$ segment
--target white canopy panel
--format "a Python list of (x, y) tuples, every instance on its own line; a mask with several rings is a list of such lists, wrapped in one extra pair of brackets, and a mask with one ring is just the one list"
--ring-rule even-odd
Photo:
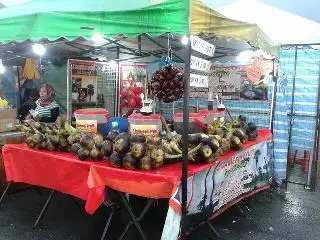
[[(217, 9), (216, 10), (223, 15), (234, 20), (243, 21), (251, 23), (256, 23), (273, 41), (282, 45), (285, 44), (301, 44), (320, 43), (320, 23), (315, 22), (279, 9), (265, 4), (258, 0), (239, 0)], [(291, 4), (295, 4), (293, 0)]]

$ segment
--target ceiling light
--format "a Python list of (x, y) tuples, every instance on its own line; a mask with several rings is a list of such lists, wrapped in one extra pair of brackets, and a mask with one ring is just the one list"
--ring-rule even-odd
[(111, 67), (116, 67), (117, 66), (117, 62), (115, 60), (111, 60), (110, 59), (109, 64)]
[(184, 36), (181, 38), (181, 42), (183, 45), (187, 45), (189, 40), (190, 39), (186, 36)]
[(36, 43), (34, 44), (33, 44), (32, 48), (34, 53), (40, 56), (43, 56), (45, 53), (45, 47), (43, 45)]
[(244, 64), (249, 63), (254, 55), (254, 52), (249, 50), (247, 50), (240, 52), (240, 53), (237, 58), (237, 61), (241, 63), (242, 64)]
[(5, 73), (5, 69), (6, 71), (5, 67), (2, 62), (2, 59), (0, 59), (0, 74), (1, 74)]
[(97, 32), (93, 34), (91, 38), (92, 41), (98, 44), (100, 44), (104, 42), (104, 37), (102, 33)]

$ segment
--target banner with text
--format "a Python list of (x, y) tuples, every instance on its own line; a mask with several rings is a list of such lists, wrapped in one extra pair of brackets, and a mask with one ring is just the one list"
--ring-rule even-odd
[[(271, 142), (263, 141), (251, 147), (244, 149), (230, 158), (217, 163), (193, 176), (188, 178), (188, 208), (185, 223), (188, 227), (196, 227), (201, 223), (206, 221), (221, 209), (236, 200), (252, 192), (267, 188), (271, 182), (270, 167), (270, 162), (272, 151), (272, 146)], [(169, 205), (170, 205), (162, 238), (162, 240), (177, 239), (180, 227), (176, 227), (177, 222), (181, 220), (181, 184), (170, 200)]]
[[(229, 100), (237, 100), (241, 99), (246, 100), (268, 100), (268, 88), (267, 83), (270, 69), (264, 70), (264, 74), (260, 76), (261, 72), (258, 73), (258, 71), (256, 67), (252, 65), (246, 66), (225, 67), (217, 66), (211, 66), (211, 70), (209, 80), (209, 88), (211, 92), (215, 95), (219, 95), (222, 99)], [(259, 80), (256, 79), (259, 77)]]

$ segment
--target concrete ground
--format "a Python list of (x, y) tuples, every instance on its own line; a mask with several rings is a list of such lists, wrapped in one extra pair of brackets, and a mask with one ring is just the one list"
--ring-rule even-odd
[[(251, 199), (240, 204), (243, 212), (235, 207), (211, 222), (220, 234), (220, 240), (287, 240), (316, 240), (320, 239), (320, 230), (318, 226), (320, 221), (320, 193), (311, 193), (296, 185), (289, 185), (287, 192), (275, 189), (270, 192), (259, 193)], [(93, 216), (89, 216), (83, 212), (83, 206), (77, 206), (74, 201), (67, 196), (58, 193), (54, 197), (38, 228), (32, 228), (33, 224), (39, 212), (49, 193), (47, 190), (38, 190), (30, 189), (25, 191), (9, 195), (0, 206), (0, 240), (91, 240), (100, 238), (108, 211), (107, 209), (101, 209)], [(160, 207), (154, 207), (146, 217), (148, 224), (143, 226), (148, 229), (149, 239), (159, 239), (165, 213)], [(211, 239), (217, 239), (206, 224), (189, 235), (188, 240)], [(112, 222), (113, 229), (107, 239), (116, 239), (122, 227), (120, 211)], [(161, 216), (157, 222), (153, 221), (156, 214)], [(246, 206), (251, 210), (249, 212)]]

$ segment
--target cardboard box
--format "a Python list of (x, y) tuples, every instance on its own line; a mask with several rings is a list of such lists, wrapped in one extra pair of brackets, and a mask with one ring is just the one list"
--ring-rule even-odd
[(17, 116), (16, 109), (7, 109), (3, 110), (0, 110), (0, 132), (4, 132), (16, 130), (16, 126), (17, 118), (16, 120)]

